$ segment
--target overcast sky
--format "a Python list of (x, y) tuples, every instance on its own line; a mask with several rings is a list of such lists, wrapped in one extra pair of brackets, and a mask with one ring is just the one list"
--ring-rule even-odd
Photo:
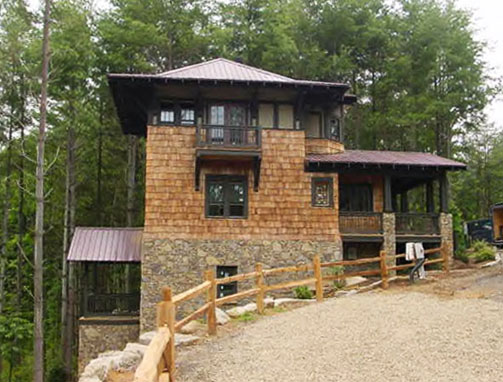
[[(474, 13), (474, 18), (477, 37), (489, 43), (485, 58), (489, 65), (493, 69), (491, 73), (494, 76), (503, 76), (503, 0), (456, 0), (461, 7), (469, 9)], [(500, 97), (489, 106), (487, 112), (490, 122), (495, 124), (498, 129), (503, 130), (503, 97)], [(94, 0), (97, 5), (101, 8), (105, 8), (109, 2), (108, 0)], [(40, 0), (28, 0), (28, 3), (35, 7), (39, 6)]]

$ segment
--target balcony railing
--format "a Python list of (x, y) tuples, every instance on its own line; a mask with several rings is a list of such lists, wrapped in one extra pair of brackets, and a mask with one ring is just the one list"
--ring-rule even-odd
[(84, 308), (84, 315), (88, 316), (107, 315), (139, 315), (140, 297), (140, 293), (122, 293), (120, 294), (91, 294), (87, 296)]
[(378, 234), (382, 233), (382, 214), (378, 212), (355, 212), (339, 211), (339, 229), (342, 234)]
[(246, 127), (232, 126), (210, 125), (205, 125), (203, 126), (198, 126), (196, 130), (196, 140), (197, 146), (203, 146), (229, 148), (261, 148), (261, 127)]
[(396, 213), (396, 220), (395, 224), (396, 234), (424, 235), (440, 235), (439, 220), (439, 215), (431, 213)]

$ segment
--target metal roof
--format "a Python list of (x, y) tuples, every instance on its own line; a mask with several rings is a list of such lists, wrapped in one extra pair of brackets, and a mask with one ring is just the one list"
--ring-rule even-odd
[(350, 88), (347, 84), (332, 82), (302, 80), (298, 80), (237, 62), (222, 58), (217, 58), (212, 60), (172, 70), (158, 74), (142, 74), (120, 73), (116, 74), (112, 73), (107, 76), (111, 78), (151, 79), (180, 80), (215, 81), (227, 81), (266, 83), (277, 84), (294, 85), (318, 87), (337, 87)]
[(92, 227), (76, 227), (67, 258), (68, 261), (97, 262), (141, 262), (141, 248), (143, 228), (114, 228)]
[(378, 165), (391, 166), (396, 165), (403, 166), (426, 167), (446, 167), (460, 169), (466, 169), (467, 166), (463, 163), (428, 153), (412, 152), (387, 151), (365, 150), (347, 150), (342, 153), (336, 154), (312, 154), (307, 156), (307, 161), (311, 163), (329, 163), (350, 165), (353, 164)]

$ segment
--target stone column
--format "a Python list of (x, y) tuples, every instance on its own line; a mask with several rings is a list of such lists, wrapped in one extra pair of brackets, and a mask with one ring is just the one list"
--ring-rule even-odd
[[(395, 213), (383, 213), (382, 217), (383, 235), (383, 243), (382, 248), (388, 256), (395, 255), (396, 253), (396, 244), (395, 221)], [(388, 266), (395, 266), (396, 264), (395, 259), (386, 261)], [(394, 271), (389, 272), (389, 276), (395, 276), (396, 272)]]
[(447, 213), (441, 212), (439, 218), (440, 231), (441, 239), (441, 244), (446, 246), (449, 257), (452, 259), (454, 254), (453, 232), (453, 228), (452, 215)]

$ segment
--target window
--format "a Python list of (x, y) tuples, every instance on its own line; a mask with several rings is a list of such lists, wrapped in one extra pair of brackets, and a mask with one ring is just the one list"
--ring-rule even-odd
[(173, 104), (163, 104), (162, 106), (161, 104), (160, 121), (162, 123), (175, 123), (175, 109)]
[(333, 178), (312, 178), (312, 206), (319, 207), (333, 207)]
[(373, 212), (373, 203), (372, 184), (340, 184), (340, 211), (367, 212)]
[(206, 217), (242, 218), (247, 216), (247, 178), (243, 176), (232, 176), (226, 175), (218, 176), (209, 174), (206, 178)]
[(224, 125), (225, 123), (225, 117), (224, 119), (225, 114), (225, 110), (223, 105), (212, 105), (210, 109), (210, 125)]
[(340, 141), (341, 139), (341, 132), (340, 119), (334, 117), (329, 120), (328, 126), (327, 137), (327, 138), (333, 140)]
[(180, 120), (182, 125), (195, 125), (195, 111), (193, 106), (189, 104), (182, 104), (181, 107), (181, 113)]
[[(230, 282), (232, 283), (219, 284), (217, 288), (217, 298), (223, 297), (237, 293), (237, 282)], [(238, 271), (238, 266), (217, 266), (216, 273), (217, 278), (223, 278), (236, 275)]]

